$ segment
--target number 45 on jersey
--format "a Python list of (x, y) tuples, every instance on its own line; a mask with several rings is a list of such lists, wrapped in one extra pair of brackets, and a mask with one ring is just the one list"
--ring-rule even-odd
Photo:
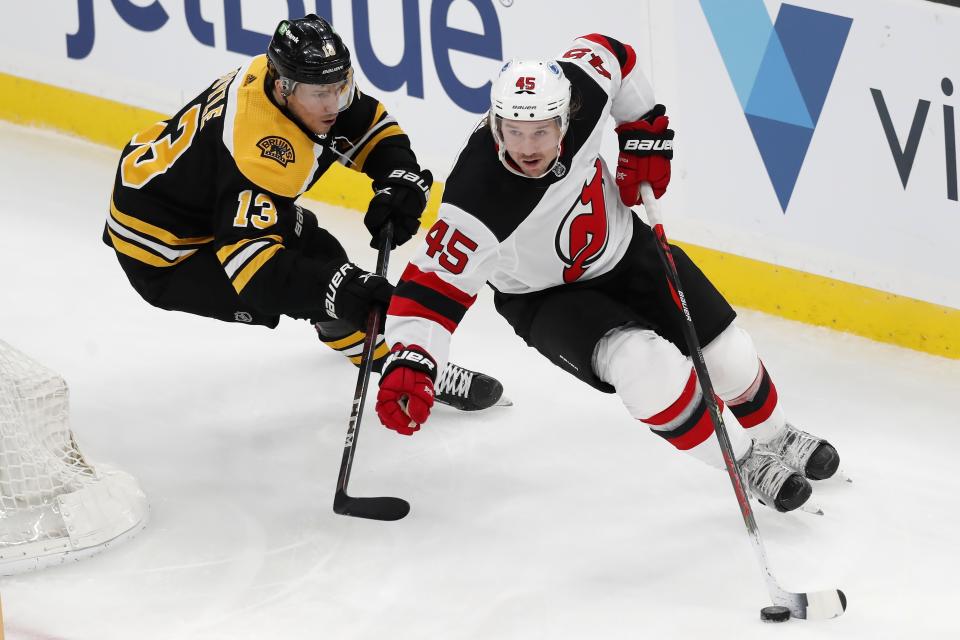
[(463, 272), (469, 260), (467, 253), (475, 251), (478, 246), (476, 242), (455, 228), (448, 238), (447, 237), (450, 227), (444, 220), (438, 220), (427, 234), (426, 238), (427, 246), (427, 256), (437, 259), (440, 265), (455, 275)]

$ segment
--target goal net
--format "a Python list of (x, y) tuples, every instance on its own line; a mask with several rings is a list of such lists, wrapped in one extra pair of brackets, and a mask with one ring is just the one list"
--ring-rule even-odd
[(133, 535), (145, 525), (148, 513), (146, 497), (133, 477), (122, 471), (87, 461), (79, 449), (69, 425), (69, 392), (63, 378), (0, 340), (0, 575), (10, 575), (89, 556)]

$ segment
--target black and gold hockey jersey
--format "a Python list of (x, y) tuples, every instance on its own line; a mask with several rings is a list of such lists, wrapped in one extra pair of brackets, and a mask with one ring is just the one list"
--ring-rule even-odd
[(210, 245), (237, 293), (246, 303), (266, 313), (314, 317), (323, 304), (323, 275), (329, 271), (323, 256), (309, 252), (311, 236), (317, 233), (318, 221), (293, 203), (336, 161), (377, 180), (397, 168), (420, 170), (407, 136), (379, 101), (355, 89), (354, 99), (327, 134), (317, 135), (302, 127), (275, 102), (267, 87), (267, 56), (262, 55), (216, 81), (171, 118), (137, 133), (124, 148), (116, 176), (103, 240), (121, 254), (149, 268), (168, 270)]

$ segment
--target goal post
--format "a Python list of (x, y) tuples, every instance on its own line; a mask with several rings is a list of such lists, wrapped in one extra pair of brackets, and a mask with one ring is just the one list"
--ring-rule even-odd
[(69, 390), (62, 377), (0, 340), (0, 575), (10, 575), (87, 557), (136, 534), (146, 523), (149, 510), (145, 495), (132, 475), (106, 465), (90, 463), (79, 450), (69, 423)]

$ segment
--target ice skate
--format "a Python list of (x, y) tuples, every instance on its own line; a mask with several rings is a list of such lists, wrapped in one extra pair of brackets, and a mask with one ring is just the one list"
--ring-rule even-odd
[(488, 375), (470, 370), (452, 363), (447, 363), (438, 376), (435, 386), (435, 401), (455, 408), (462, 411), (476, 411), (486, 409), (495, 405), (508, 406), (512, 404), (509, 400), (503, 397), (503, 386), (499, 381)]
[[(504, 397), (502, 384), (491, 376), (464, 368), (451, 362), (446, 365), (438, 376), (435, 385), (435, 401), (455, 408), (462, 411), (478, 411), (494, 406), (509, 406), (513, 403)], [(321, 342), (344, 355), (356, 366), (360, 366), (364, 346), (365, 334), (335, 321), (326, 323), (315, 323), (315, 328)], [(374, 351), (373, 371), (380, 373), (389, 351), (382, 336), (378, 336), (378, 341)]]
[(778, 455), (788, 467), (802, 474), (810, 480), (823, 480), (829, 478), (835, 474), (839, 465), (839, 455), (836, 449), (827, 441), (812, 435), (787, 423), (784, 430), (765, 446)]
[(789, 512), (803, 506), (811, 496), (812, 488), (807, 479), (801, 474), (785, 465), (778, 455), (761, 445), (755, 445), (739, 465), (742, 475), (750, 492), (759, 502), (780, 512)]

